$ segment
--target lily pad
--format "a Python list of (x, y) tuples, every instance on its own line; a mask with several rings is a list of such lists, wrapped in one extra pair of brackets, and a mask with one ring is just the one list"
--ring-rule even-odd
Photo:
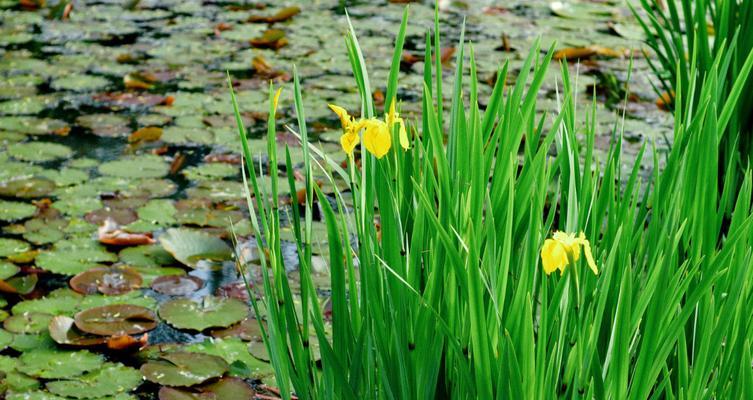
[(74, 318), (76, 327), (85, 332), (97, 335), (107, 336), (139, 334), (154, 329), (157, 325), (156, 315), (152, 311), (147, 308), (133, 305), (121, 304), (104, 306), (91, 308), (77, 313)]
[(195, 292), (203, 287), (204, 283), (201, 279), (193, 276), (177, 275), (168, 275), (156, 278), (151, 285), (152, 289), (160, 293), (169, 295), (180, 296), (187, 296)]
[(0, 350), (3, 350), (12, 344), (15, 338), (14, 335), (9, 332), (5, 330), (0, 330)]
[(69, 158), (73, 152), (69, 147), (58, 143), (42, 142), (30, 142), (26, 143), (17, 143), (8, 147), (8, 152), (15, 158), (22, 161), (41, 162), (53, 161), (55, 160)]
[(84, 350), (80, 351), (44, 350), (32, 350), (21, 355), (19, 364), (17, 368), (19, 371), (31, 376), (47, 379), (71, 378), (98, 368), (105, 362), (102, 356)]
[(38, 255), (36, 259), (37, 266), (48, 271), (65, 275), (75, 275), (93, 268), (102, 267), (101, 262), (112, 262), (117, 261), (117, 256), (107, 251), (103, 248), (99, 246), (82, 247), (60, 248), (56, 246), (55, 250), (44, 252)]
[(184, 298), (175, 299), (164, 303), (160, 306), (159, 313), (160, 317), (164, 319), (173, 326), (179, 329), (189, 329), (198, 331), (202, 331), (209, 328), (226, 327), (241, 321), (248, 315), (248, 308), (245, 303), (235, 299), (224, 298), (220, 298), (212, 296), (206, 296), (199, 302)]
[(95, 268), (78, 274), (70, 280), (70, 286), (76, 291), (83, 294), (92, 294), (97, 292), (109, 295), (123, 294), (132, 290), (140, 287), (142, 283), (142, 279), (139, 273), (135, 270), (131, 268), (123, 266), (116, 266), (108, 268)]
[(7, 279), (15, 275), (21, 269), (14, 264), (10, 262), (4, 261), (0, 261), (0, 279)]
[(31, 177), (23, 177), (0, 183), (0, 195), (4, 196), (20, 198), (38, 198), (49, 194), (56, 188), (56, 184), (52, 180), (38, 176)]
[(107, 396), (112, 396), (133, 390), (142, 383), (142, 377), (138, 370), (130, 368), (118, 363), (106, 363), (103, 367), (95, 371), (90, 372), (70, 380), (62, 380), (49, 382), (45, 385), (49, 391), (58, 395), (80, 399), (94, 399)]
[(44, 332), (47, 329), (50, 322), (53, 317), (51, 314), (34, 312), (28, 312), (14, 315), (6, 319), (3, 323), (4, 328), (10, 332), (24, 334), (35, 334)]
[(190, 267), (195, 268), (198, 261), (203, 260), (221, 261), (228, 260), (232, 257), (232, 250), (225, 242), (218, 238), (199, 231), (184, 229), (169, 229), (166, 233), (159, 238), (162, 245), (175, 259)]
[(37, 208), (34, 205), (18, 202), (0, 200), (0, 221), (11, 222), (23, 219), (32, 216), (36, 212)]
[(64, 90), (78, 92), (83, 92), (99, 90), (110, 84), (109, 80), (103, 77), (84, 74), (71, 74), (66, 76), (58, 78), (51, 83), (51, 87), (56, 90)]
[(0, 238), (0, 257), (6, 257), (15, 255), (26, 252), (31, 249), (31, 246), (27, 243), (16, 239)]
[(203, 385), (193, 390), (168, 387), (162, 387), (159, 392), (159, 400), (210, 400), (214, 399), (231, 400), (247, 400), (255, 397), (255, 391), (242, 379), (230, 377), (225, 377), (214, 383)]
[(212, 355), (197, 353), (179, 352), (177, 353), (170, 353), (162, 355), (158, 360), (149, 361), (141, 366), (141, 371), (144, 377), (150, 381), (166, 386), (190, 386), (202, 383), (210, 379), (220, 377), (228, 370), (229, 366), (222, 358)]
[(100, 165), (99, 170), (100, 174), (117, 177), (132, 178), (159, 178), (165, 176), (169, 171), (169, 165), (160, 157), (155, 155), (145, 154), (146, 155), (133, 156), (113, 161)]

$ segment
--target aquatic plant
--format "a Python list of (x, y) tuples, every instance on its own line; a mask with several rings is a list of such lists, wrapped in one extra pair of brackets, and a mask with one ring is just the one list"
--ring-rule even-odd
[[(409, 150), (401, 150), (398, 126), (387, 127), (392, 146), (377, 152), (350, 136), (343, 147), (350, 156), (345, 167), (310, 141), (298, 75), (294, 73), (293, 96), (298, 121), (296, 134), (303, 145), (302, 178), (306, 182), (302, 204), (283, 216), (278, 194), (298, 195), (288, 145), (278, 154), (275, 89), (270, 87), (266, 158), (261, 161), (250, 149), (237, 100), (231, 95), (245, 163), (246, 196), (263, 270), (263, 297), (250, 296), (282, 395), (301, 399), (332, 398), (485, 398), (743, 398), (753, 396), (751, 361), (751, 273), (753, 265), (753, 212), (750, 199), (753, 185), (749, 168), (735, 191), (716, 174), (722, 166), (716, 132), (724, 131), (738, 105), (745, 76), (734, 77), (729, 93), (719, 90), (726, 59), (718, 54), (707, 75), (676, 91), (675, 145), (659, 170), (659, 153), (643, 145), (632, 167), (624, 171), (621, 123), (616, 120), (609, 152), (600, 160), (595, 154), (596, 106), (589, 110), (585, 126), (576, 125), (575, 89), (565, 65), (562, 69), (557, 114), (540, 113), (536, 99), (555, 49), (532, 48), (511, 86), (507, 62), (500, 68), (491, 96), (481, 106), (473, 50), (461, 36), (457, 48), (454, 82), (446, 105), (438, 17), (432, 34), (426, 34), (425, 63), (421, 121), (408, 124)], [(319, 210), (327, 226), (331, 295), (326, 306), (321, 305), (313, 280), (312, 219)], [(354, 28), (351, 24), (345, 42), (361, 101), (361, 118), (368, 120), (379, 115), (372, 98), (372, 86)], [(281, 249), (283, 220), (289, 221), (299, 263), (300, 298), (294, 297)], [(387, 114), (396, 102), (398, 74), (408, 16), (406, 9), (396, 41), (383, 108)], [(286, 175), (270, 174), (271, 186), (258, 184), (268, 166), (285, 165)], [(326, 194), (316, 182), (319, 177), (330, 182), (334, 192)], [(643, 157), (651, 157), (656, 168), (642, 174)], [(697, 92), (703, 100), (693, 107), (683, 100)], [(554, 260), (562, 274), (549, 274)], [(312, 351), (312, 336), (318, 340), (319, 352)], [(353, 135), (347, 118), (344, 135)], [(725, 219), (726, 204), (730, 204), (731, 218)], [(712, 187), (725, 187), (720, 198)]]

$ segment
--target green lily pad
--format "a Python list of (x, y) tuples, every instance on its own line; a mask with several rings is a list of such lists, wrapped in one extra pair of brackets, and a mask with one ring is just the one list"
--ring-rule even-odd
[(13, 276), (19, 272), (20, 268), (14, 264), (10, 262), (4, 261), (0, 261), (0, 280), (4, 280), (9, 278)]
[(15, 255), (26, 252), (31, 249), (31, 246), (27, 243), (16, 239), (0, 238), (0, 257), (6, 257)]
[(35, 389), (39, 388), (40, 384), (38, 380), (16, 371), (11, 371), (6, 374), (5, 381), (7, 383), (9, 391), (27, 392)]
[(41, 176), (54, 182), (58, 186), (68, 186), (85, 182), (89, 177), (89, 173), (73, 168), (64, 168), (59, 170), (46, 170), (41, 173)]
[(85, 92), (99, 90), (109, 85), (110, 81), (103, 77), (84, 74), (70, 74), (54, 80), (50, 85), (53, 89), (63, 91)]
[(31, 216), (36, 212), (37, 208), (31, 204), (9, 201), (0, 200), (0, 221), (11, 222), (27, 218)]
[(28, 241), (35, 244), (44, 244), (53, 243), (59, 241), (65, 237), (64, 229), (68, 225), (68, 221), (63, 219), (56, 219), (52, 220), (46, 219), (36, 218), (25, 221), (24, 225), (23, 238)]
[(221, 357), (230, 365), (244, 366), (238, 369), (236, 375), (243, 378), (249, 378), (260, 379), (274, 375), (274, 370), (271, 364), (252, 355), (249, 350), (248, 343), (244, 342), (237, 338), (206, 340), (204, 342), (192, 344), (184, 347), (185, 351), (209, 354)]
[(41, 391), (35, 391), (31, 392), (10, 393), (6, 395), (6, 400), (66, 400), (66, 398), (55, 395), (47, 392)]
[(222, 358), (216, 356), (198, 353), (178, 352), (180, 353), (170, 353), (162, 355), (160, 359), (147, 362), (141, 366), (142, 375), (148, 380), (166, 386), (190, 386), (202, 383), (210, 379), (220, 377), (228, 370), (229, 366)]
[(102, 203), (100, 199), (95, 197), (70, 197), (68, 198), (62, 198), (53, 203), (52, 207), (60, 211), (66, 215), (80, 217), (88, 213), (96, 210), (102, 208)]
[(104, 175), (128, 178), (157, 178), (164, 177), (169, 172), (169, 165), (159, 156), (148, 154), (128, 157), (122, 159), (105, 163), (99, 166), (99, 172)]
[(31, 376), (47, 379), (71, 378), (92, 370), (99, 368), (104, 362), (102, 356), (84, 350), (80, 351), (44, 350), (34, 350), (22, 354), (20, 358), (20, 362), (17, 367), (19, 371)]
[(94, 399), (109, 396), (113, 396), (131, 391), (137, 387), (142, 383), (142, 377), (138, 370), (133, 369), (117, 363), (106, 363), (103, 367), (95, 371), (90, 372), (70, 380), (62, 380), (49, 382), (45, 385), (49, 391), (58, 395), (80, 399)]
[(182, 172), (185, 177), (190, 180), (218, 179), (232, 177), (238, 175), (240, 170), (238, 166), (222, 163), (209, 163), (187, 168)]
[(130, 266), (150, 268), (155, 268), (172, 263), (176, 260), (173, 257), (159, 245), (146, 245), (130, 247), (121, 250), (119, 254), (120, 261)]
[(15, 158), (23, 161), (40, 162), (44, 162), (67, 158), (71, 156), (73, 152), (69, 147), (58, 143), (42, 142), (29, 142), (25, 143), (17, 143), (8, 147), (8, 152)]
[(6, 319), (3, 323), (4, 328), (10, 332), (24, 334), (35, 334), (44, 332), (47, 328), (53, 316), (51, 314), (34, 312), (28, 312), (14, 315)]
[(68, 128), (66, 122), (54, 119), (49, 119), (29, 117), (0, 117), (0, 125), (5, 130), (36, 135), (50, 134), (55, 132), (59, 132)]
[(0, 195), (4, 196), (20, 198), (37, 198), (50, 194), (56, 187), (55, 182), (49, 179), (38, 176), (31, 177), (27, 177), (15, 178), (11, 180), (0, 183)]
[(162, 226), (168, 226), (176, 223), (174, 216), (176, 212), (176, 210), (172, 201), (167, 199), (155, 199), (149, 201), (143, 206), (136, 210), (137, 214), (140, 219), (155, 225)]
[(49, 296), (38, 299), (22, 301), (13, 306), (12, 311), (14, 315), (34, 312), (41, 313), (48, 313), (54, 315), (59, 315), (72, 314), (78, 307), (81, 301), (80, 297), (69, 297), (65, 296), (59, 297), (53, 297)]
[(76, 326), (81, 331), (97, 335), (107, 336), (139, 334), (154, 329), (157, 325), (157, 319), (155, 314), (147, 308), (133, 305), (121, 304), (104, 306), (91, 308), (76, 314), (74, 318)]
[(40, 253), (36, 259), (37, 266), (48, 271), (65, 275), (75, 275), (93, 268), (103, 267), (99, 262), (112, 262), (117, 261), (117, 256), (107, 251), (101, 246), (59, 248), (58, 245), (55, 250)]
[(169, 229), (164, 235), (160, 236), (159, 240), (165, 250), (171, 254), (175, 259), (190, 267), (195, 268), (200, 260), (222, 261), (231, 259), (232, 255), (232, 250), (225, 242), (218, 238), (199, 231), (184, 229)]
[(220, 298), (212, 296), (208, 296), (203, 298), (199, 303), (185, 298), (174, 299), (164, 303), (160, 307), (159, 312), (159, 316), (178, 329), (188, 329), (200, 331), (210, 328), (223, 327), (227, 327), (243, 320), (248, 314), (248, 308), (245, 303), (239, 300), (230, 298)]
[(14, 335), (9, 332), (5, 330), (0, 330), (0, 350), (2, 350), (6, 348), (12, 344), (14, 340)]

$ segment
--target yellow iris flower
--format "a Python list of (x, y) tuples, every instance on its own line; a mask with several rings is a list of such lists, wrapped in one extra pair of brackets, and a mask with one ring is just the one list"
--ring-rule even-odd
[(544, 271), (548, 275), (558, 269), (562, 273), (571, 260), (576, 262), (579, 258), (581, 252), (580, 248), (582, 246), (589, 267), (594, 274), (598, 274), (598, 270), (592, 254), (590, 243), (582, 232), (577, 236), (571, 233), (566, 233), (557, 231), (553, 235), (551, 239), (546, 239), (541, 250), (541, 255)]
[(343, 134), (340, 139), (341, 145), (344, 151), (351, 157), (355, 148), (363, 139), (365, 148), (378, 159), (380, 159), (389, 152), (392, 144), (392, 138), (391, 131), (395, 124), (399, 124), (399, 138), (401, 146), (405, 149), (409, 148), (409, 143), (403, 119), (399, 115), (395, 110), (395, 102), (393, 101), (390, 111), (385, 117), (384, 121), (374, 118), (355, 120), (344, 108), (330, 104), (329, 107), (339, 118), (343, 129)]
[(389, 112), (385, 116), (385, 122), (391, 131), (395, 123), (399, 124), (399, 142), (402, 148), (406, 150), (409, 148), (409, 140), (407, 134), (406, 128), (403, 120), (395, 110), (396, 98), (391, 103)]
[(349, 115), (347, 111), (343, 108), (335, 105), (329, 104), (329, 107), (339, 118), (344, 132), (340, 139), (341, 145), (344, 151), (351, 157), (355, 148), (360, 142), (359, 132), (361, 129), (361, 122), (354, 121), (353, 117)]
[(391, 135), (386, 123), (380, 120), (371, 118), (363, 121), (363, 137), (364, 145), (368, 151), (374, 155), (378, 159), (380, 159), (387, 154), (391, 147), (392, 143)]

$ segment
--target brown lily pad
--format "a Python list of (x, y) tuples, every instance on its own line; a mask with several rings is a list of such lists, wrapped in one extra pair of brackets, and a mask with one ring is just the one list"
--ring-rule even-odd
[(200, 278), (182, 275), (167, 275), (165, 276), (160, 276), (153, 281), (151, 286), (153, 290), (163, 294), (179, 296), (186, 296), (191, 294), (203, 287), (204, 283)]
[(142, 277), (135, 269), (124, 266), (118, 266), (106, 268), (94, 268), (76, 275), (70, 281), (71, 288), (77, 292), (84, 294), (91, 294), (100, 293), (108, 295), (114, 295), (123, 294), (132, 290), (140, 287), (142, 283)]
[(255, 15), (251, 15), (248, 19), (249, 22), (256, 23), (270, 23), (282, 22), (287, 20), (300, 13), (301, 11), (300, 7), (294, 6), (291, 6), (283, 8), (274, 14), (269, 16)]
[(191, 386), (202, 383), (210, 379), (220, 377), (228, 370), (229, 366), (225, 360), (217, 356), (199, 353), (182, 352), (164, 354), (158, 359), (144, 363), (140, 368), (143, 375), (146, 379), (152, 382), (167, 386), (179, 387), (184, 386)]
[(85, 332), (97, 335), (107, 336), (139, 334), (154, 329), (157, 325), (157, 317), (154, 312), (144, 307), (122, 304), (116, 304), (88, 309), (77, 313), (74, 318), (76, 327)]
[(258, 322), (256, 318), (248, 318), (228, 328), (212, 330), (211, 335), (216, 338), (237, 337), (245, 341), (253, 341), (262, 342), (262, 335), (260, 323)]
[(263, 33), (261, 37), (255, 38), (250, 40), (251, 45), (256, 48), (260, 48), (277, 50), (287, 45), (288, 41), (285, 37), (285, 32), (281, 30), (277, 29), (268, 29)]
[(216, 382), (198, 387), (194, 389), (179, 389), (168, 387), (162, 387), (159, 392), (159, 400), (187, 400), (191, 399), (200, 400), (220, 399), (225, 400), (246, 400), (254, 398), (256, 394), (254, 390), (242, 379), (230, 377), (225, 377)]

